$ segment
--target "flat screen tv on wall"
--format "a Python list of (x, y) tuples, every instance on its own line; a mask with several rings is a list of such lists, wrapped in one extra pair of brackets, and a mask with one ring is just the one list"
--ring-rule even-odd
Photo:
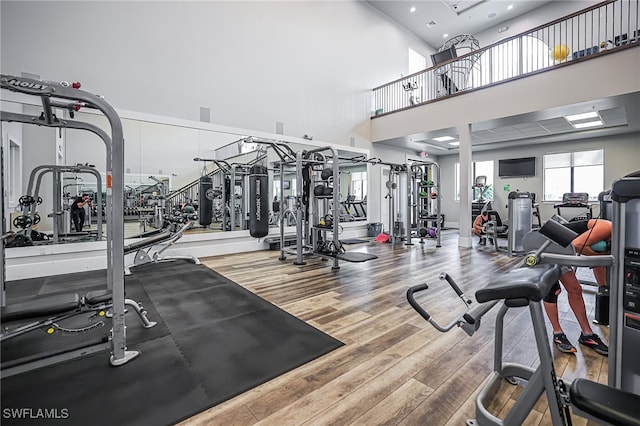
[(528, 157), (524, 158), (498, 160), (498, 173), (499, 177), (534, 177), (536, 170), (535, 157)]
[(436, 52), (436, 53), (431, 55), (431, 57), (434, 67), (442, 63), (457, 57), (457, 53), (455, 48), (456, 47), (452, 46), (440, 52)]

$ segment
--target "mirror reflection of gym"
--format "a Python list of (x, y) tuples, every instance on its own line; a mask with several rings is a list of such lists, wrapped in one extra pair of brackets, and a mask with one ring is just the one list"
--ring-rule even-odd
[[(200, 177), (213, 174), (218, 190), (222, 187), (219, 167), (212, 163), (194, 163), (193, 158), (213, 156), (233, 165), (237, 173), (234, 186), (233, 227), (228, 207), (225, 217), (220, 198), (214, 201), (214, 216), (217, 220), (210, 226), (195, 225), (188, 233), (247, 230), (249, 202), (247, 190), (248, 176), (242, 174), (255, 160), (255, 147), (244, 142), (248, 136), (132, 119), (122, 118), (125, 137), (125, 171), (124, 204), (125, 238), (133, 238), (152, 234), (169, 226), (184, 209), (198, 213), (199, 187)], [(29, 192), (28, 177), (32, 170), (43, 165), (31, 159), (15, 162), (12, 174), (23, 178), (14, 180), (12, 184), (19, 195), (8, 201), (9, 223), (15, 222), (23, 228), (12, 227), (29, 237), (33, 245), (72, 243), (103, 240), (106, 233), (105, 220), (106, 179), (104, 153), (96, 144), (101, 143), (94, 135), (67, 129), (56, 132), (50, 129), (30, 129), (28, 125), (10, 124), (21, 128), (17, 131), (27, 143), (43, 146), (43, 152), (50, 157), (46, 165), (71, 167), (54, 176), (44, 176), (36, 194), (35, 181)], [(344, 217), (354, 221), (366, 219), (366, 196), (367, 184), (366, 167), (346, 164), (340, 177), (341, 211)], [(269, 189), (269, 228), (279, 228), (279, 218), (284, 206), (293, 203), (297, 189), (294, 174), (284, 175), (284, 185), (280, 184), (279, 172), (272, 166), (279, 157), (269, 148), (264, 151), (268, 167)], [(71, 203), (79, 196), (87, 194), (92, 201), (85, 208), (85, 222), (81, 233), (75, 230), (71, 218)], [(76, 111), (74, 120), (92, 123), (101, 128), (107, 128), (108, 124), (102, 116)], [(38, 114), (39, 108), (31, 105), (18, 105), (18, 109), (34, 114)], [(288, 143), (294, 151), (308, 149), (314, 146), (300, 143)], [(68, 112), (58, 111), (62, 118)], [(357, 154), (345, 152), (346, 157)], [(290, 220), (284, 226), (293, 226)], [(22, 197), (23, 205), (18, 201)]]

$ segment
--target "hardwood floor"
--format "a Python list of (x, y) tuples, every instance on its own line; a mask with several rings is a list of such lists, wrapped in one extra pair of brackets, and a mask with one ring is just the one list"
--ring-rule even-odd
[[(440, 272), (447, 272), (455, 279), (467, 296), (519, 262), (521, 258), (510, 258), (488, 247), (466, 249), (457, 247), (458, 231), (444, 231), (441, 248), (436, 249), (434, 240), (408, 247), (371, 243), (345, 246), (348, 251), (364, 251), (378, 255), (378, 259), (364, 263), (342, 263), (338, 271), (331, 271), (331, 264), (316, 257), (308, 258), (305, 266), (293, 266), (293, 255), (285, 261), (278, 261), (279, 251), (263, 251), (202, 259), (203, 263), (265, 299), (345, 343), (343, 347), (189, 419), (182, 425), (463, 425), (466, 419), (475, 417), (475, 396), (492, 369), (494, 320), (497, 309), (493, 309), (483, 320), (482, 326), (471, 338), (458, 328), (446, 333), (439, 333), (410, 307), (405, 296), (408, 286), (427, 282), (431, 287), (417, 298), (440, 324), (447, 324), (465, 310), (463, 304), (446, 283), (438, 279)], [(505, 320), (505, 360), (535, 366), (537, 358), (528, 309), (511, 309)], [(568, 378), (583, 377), (606, 382), (608, 359), (580, 346), (576, 355), (563, 354), (554, 349), (556, 373)], [(520, 387), (504, 384), (489, 410), (503, 415), (518, 397)], [(566, 333), (576, 346), (580, 330), (563, 293), (560, 297), (561, 320)], [(526, 425), (551, 425), (546, 404), (543, 397), (527, 420)], [(589, 316), (593, 318), (594, 292), (584, 291)], [(608, 340), (608, 328), (593, 325), (594, 330)], [(574, 416), (574, 424), (586, 425), (586, 420)]]

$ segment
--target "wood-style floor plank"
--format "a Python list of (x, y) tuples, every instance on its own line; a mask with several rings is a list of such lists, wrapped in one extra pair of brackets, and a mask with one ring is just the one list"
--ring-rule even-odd
[[(443, 272), (450, 274), (471, 300), (474, 292), (521, 261), (487, 247), (458, 248), (456, 231), (443, 232), (442, 248), (435, 248), (434, 240), (412, 246), (371, 243), (346, 246), (349, 251), (361, 251), (378, 255), (378, 259), (364, 263), (341, 263), (338, 271), (331, 270), (332, 263), (313, 257), (305, 258), (306, 265), (295, 266), (291, 255), (284, 261), (278, 261), (279, 251), (244, 253), (202, 259), (204, 264), (270, 302), (345, 343), (343, 347), (186, 420), (184, 425), (455, 425), (475, 416), (475, 398), (493, 367), (495, 309), (486, 315), (479, 330), (471, 337), (456, 328), (448, 333), (440, 333), (417, 314), (406, 301), (406, 290), (415, 284), (428, 283), (429, 289), (415, 297), (442, 326), (464, 313), (464, 305), (446, 283), (437, 277)], [(506, 314), (503, 351), (505, 360), (535, 367), (538, 358), (527, 308), (512, 309)], [(553, 351), (557, 373), (568, 378), (585, 377), (602, 382), (607, 380), (607, 359), (586, 348), (580, 347), (574, 356)], [(513, 404), (523, 388), (504, 383), (489, 406), (491, 412), (502, 416)], [(563, 293), (559, 298), (560, 317), (566, 333), (576, 346), (580, 330)], [(527, 425), (548, 425), (550, 421), (547, 403), (543, 396), (525, 421)], [(584, 291), (588, 313), (593, 317), (594, 292)], [(607, 340), (608, 328), (594, 325), (593, 329)], [(575, 425), (589, 425), (584, 419), (574, 418)]]

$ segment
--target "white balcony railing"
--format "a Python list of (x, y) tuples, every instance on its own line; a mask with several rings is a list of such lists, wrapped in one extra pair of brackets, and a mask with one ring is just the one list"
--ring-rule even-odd
[[(613, 52), (620, 49), (640, 46), (640, 0), (609, 0), (523, 33), (511, 37), (481, 49), (475, 38), (469, 35), (459, 35), (447, 41), (440, 49), (440, 58), (436, 58), (438, 65), (402, 78), (373, 89), (373, 118), (409, 108), (419, 106), (470, 91), (553, 69)], [(453, 58), (441, 62), (448, 55)]]

